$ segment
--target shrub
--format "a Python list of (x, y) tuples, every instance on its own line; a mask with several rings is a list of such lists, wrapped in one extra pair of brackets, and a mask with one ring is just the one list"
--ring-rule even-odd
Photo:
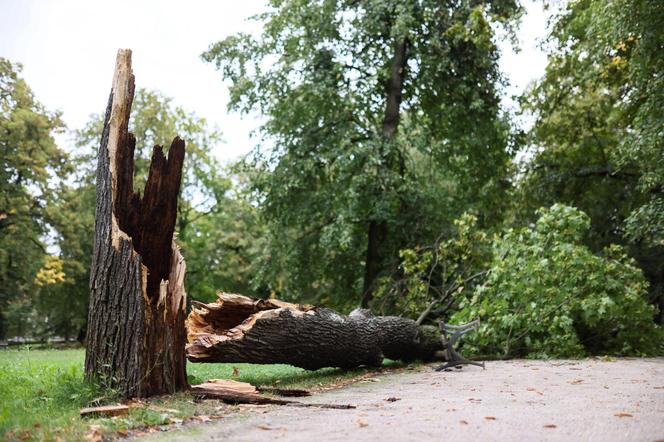
[(431, 317), (446, 317), (448, 311), (453, 311), (456, 304), (480, 282), (491, 259), (491, 242), (486, 232), (479, 229), (477, 217), (471, 214), (465, 213), (454, 221), (453, 230), (446, 237), (442, 235), (433, 245), (404, 249), (400, 250), (401, 265), (397, 274), (383, 279), (377, 290), (373, 307), (384, 315), (396, 312), (401, 315), (415, 319), (425, 311), (431, 311)]
[(477, 353), (509, 356), (556, 357), (574, 357), (592, 354), (633, 355), (653, 354), (661, 351), (662, 331), (653, 321), (654, 307), (646, 302), (647, 284), (641, 271), (619, 246), (611, 245), (600, 255), (596, 255), (580, 242), (590, 227), (590, 219), (586, 214), (572, 207), (556, 204), (550, 208), (538, 210), (539, 219), (534, 226), (509, 230), (494, 242), (493, 259), (490, 273), (485, 283), (477, 288), (470, 299), (460, 304), (460, 310), (452, 317), (452, 322), (465, 322), (480, 316), (482, 324), (476, 333), (467, 336), (464, 349)]

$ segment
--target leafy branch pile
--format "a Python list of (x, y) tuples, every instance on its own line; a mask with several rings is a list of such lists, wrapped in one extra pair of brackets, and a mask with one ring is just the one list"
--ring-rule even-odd
[(575, 357), (594, 354), (631, 355), (653, 354), (660, 350), (664, 332), (653, 321), (654, 307), (646, 302), (648, 283), (633, 259), (628, 257), (620, 246), (612, 245), (599, 254), (595, 254), (581, 242), (590, 229), (590, 218), (579, 210), (561, 205), (555, 205), (548, 209), (538, 211), (540, 217), (534, 226), (510, 230), (496, 240), (489, 275), (484, 283), (478, 287), (470, 298), (461, 301), (452, 321), (465, 322), (477, 317), (482, 318), (482, 323), (477, 333), (469, 335), (465, 341), (468, 349), (476, 353), (517, 357)]

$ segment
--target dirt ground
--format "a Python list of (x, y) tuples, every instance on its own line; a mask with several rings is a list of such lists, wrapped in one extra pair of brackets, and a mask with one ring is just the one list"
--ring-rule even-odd
[(358, 408), (349, 410), (281, 407), (254, 407), (210, 424), (186, 427), (178, 431), (161, 434), (157, 439), (176, 441), (248, 441), (271, 440), (306, 441), (467, 441), (481, 440), (642, 441), (664, 441), (664, 358), (639, 359), (560, 361), (511, 361), (487, 362), (485, 371), (477, 367), (466, 367), (459, 371), (434, 372), (430, 366), (406, 373), (385, 375), (340, 389), (319, 394), (303, 400), (317, 403), (354, 404)]

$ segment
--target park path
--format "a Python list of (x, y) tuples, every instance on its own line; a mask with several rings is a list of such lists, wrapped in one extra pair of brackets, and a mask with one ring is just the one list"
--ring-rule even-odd
[(532, 361), (528, 360), (487, 362), (485, 370), (475, 367), (466, 367), (461, 371), (433, 372), (430, 366), (403, 373), (381, 375), (372, 381), (363, 381), (344, 388), (315, 395), (304, 401), (357, 405), (357, 409), (345, 410), (281, 407), (260, 407), (210, 423), (163, 434), (158, 438), (173, 441), (250, 441), (271, 440), (324, 442), (329, 441), (473, 441), (477, 440), (626, 441), (664, 441), (664, 358), (640, 359), (557, 361)]

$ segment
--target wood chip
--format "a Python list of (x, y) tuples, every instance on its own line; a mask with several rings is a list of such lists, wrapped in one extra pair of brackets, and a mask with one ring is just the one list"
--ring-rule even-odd
[(359, 418), (357, 422), (359, 426), (359, 427), (363, 428), (368, 426), (369, 424), (365, 421), (360, 419)]
[(85, 408), (81, 409), (80, 412), (81, 417), (96, 416), (116, 416), (125, 415), (128, 413), (129, 407), (125, 405), (114, 405), (110, 406), (105, 406)]
[(496, 420), (497, 418), (493, 416), (486, 416), (485, 419), (488, 420)]
[(547, 424), (543, 425), (544, 428), (548, 428), (550, 429), (557, 428), (557, 425), (553, 424)]
[(462, 420), (458, 422), (462, 425), (468, 425), (468, 422), (464, 420)]
[(256, 387), (249, 383), (236, 381), (232, 380), (218, 379), (210, 379), (204, 383), (196, 386), (202, 388), (209, 388), (219, 390), (225, 390), (229, 392), (238, 393), (251, 394), (259, 392)]

